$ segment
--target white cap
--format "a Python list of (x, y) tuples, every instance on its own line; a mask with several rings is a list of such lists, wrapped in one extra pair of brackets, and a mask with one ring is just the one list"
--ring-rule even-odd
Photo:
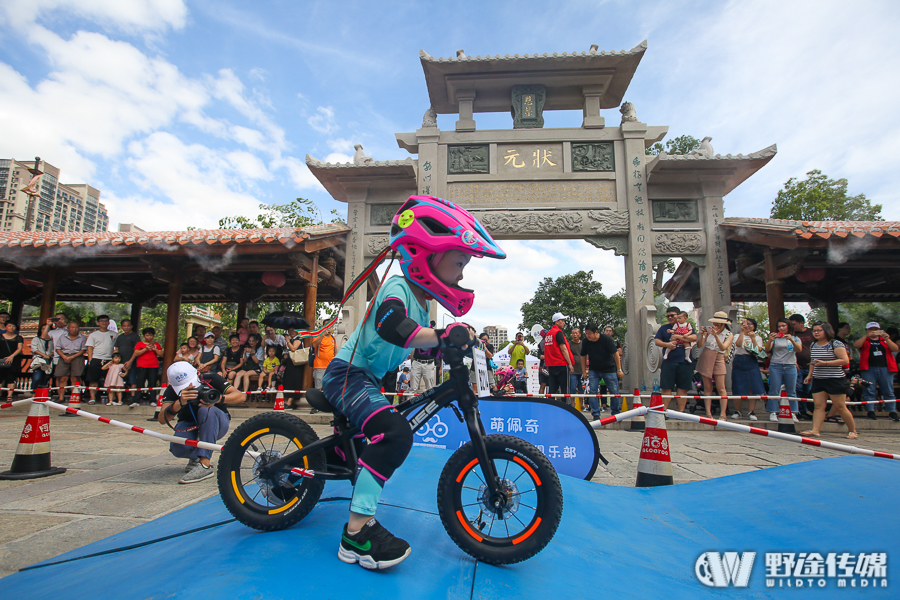
[(204, 337), (204, 339), (210, 337), (215, 338), (215, 335), (211, 332), (207, 332)]
[(568, 318), (560, 312), (556, 312), (552, 317), (552, 321), (555, 322), (558, 320), (562, 319), (563, 320), (567, 320)]
[(867, 330), (870, 329), (880, 329), (880, 326), (878, 322), (868, 322), (865, 327)]
[(167, 376), (169, 384), (176, 394), (180, 394), (182, 390), (193, 384), (195, 388), (200, 388), (200, 382), (196, 368), (185, 361), (179, 361), (170, 365), (167, 370)]

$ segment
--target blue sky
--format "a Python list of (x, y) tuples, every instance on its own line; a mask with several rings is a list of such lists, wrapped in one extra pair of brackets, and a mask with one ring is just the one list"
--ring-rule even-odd
[[(863, 193), (884, 206), (884, 217), (900, 220), (897, 170), (893, 151), (900, 124), (896, 103), (900, 68), (899, 3), (869, 2), (864, 12), (847, 2), (559, 2), (360, 2), (128, 0), (3, 0), (0, 11), (0, 156), (28, 160), (38, 155), (62, 169), (64, 182), (86, 181), (100, 189), (114, 229), (119, 222), (133, 222), (146, 229), (212, 228), (223, 215), (253, 214), (258, 203), (282, 203), (300, 195), (314, 200), (325, 214), (343, 206), (333, 201), (305, 168), (305, 154), (332, 161), (348, 161), (357, 142), (376, 160), (402, 159), (409, 155), (395, 144), (394, 133), (418, 129), (428, 102), (418, 51), (451, 57), (461, 47), (470, 55), (586, 51), (594, 42), (603, 50), (630, 49), (646, 38), (649, 47), (626, 95), (644, 123), (670, 126), (670, 135), (712, 136), (716, 153), (750, 153), (777, 142), (777, 158), (726, 198), (726, 216), (765, 217), (776, 193), (787, 179), (818, 167), (831, 177), (848, 177), (851, 193)], [(469, 316), (474, 325), (501, 324), (513, 329), (520, 321), (518, 306), (530, 297), (540, 279), (592, 268), (610, 295), (623, 287), (622, 260), (579, 241), (561, 242), (505, 242), (508, 261), (479, 261), (468, 268), (465, 283), (477, 290), (476, 306)], [(548, 127), (580, 126), (580, 112), (545, 114)], [(509, 115), (476, 115), (479, 129), (511, 127)], [(439, 126), (450, 130), (456, 117), (441, 116)], [(618, 111), (605, 111), (608, 125), (619, 123)]]

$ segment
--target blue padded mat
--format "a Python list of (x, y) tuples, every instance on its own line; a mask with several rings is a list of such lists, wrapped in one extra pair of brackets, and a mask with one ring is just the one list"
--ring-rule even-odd
[[(450, 452), (417, 447), (383, 492), (379, 517), (391, 531), (408, 540), (414, 549), (410, 559), (390, 571), (372, 572), (340, 562), (336, 556), (339, 534), (348, 506), (346, 499), (320, 503), (303, 522), (284, 532), (260, 533), (234, 522), (216, 497), (42, 563), (40, 567), (17, 573), (0, 580), (0, 598), (83, 598), (385, 598), (585, 598), (617, 593), (627, 598), (700, 598), (765, 598), (793, 594), (823, 598), (896, 598), (889, 588), (837, 588), (834, 578), (813, 591), (766, 588), (765, 552), (888, 552), (888, 581), (892, 580), (891, 562), (900, 532), (893, 511), (900, 488), (900, 464), (886, 460), (858, 457), (824, 459), (706, 481), (659, 488), (616, 488), (562, 476), (565, 499), (564, 519), (553, 541), (544, 551), (527, 562), (500, 568), (477, 562), (453, 545), (436, 514), (436, 483)], [(699, 583), (693, 571), (698, 555), (710, 551), (758, 552), (748, 588), (710, 588)], [(345, 482), (329, 482), (322, 498), (349, 497), (351, 487)], [(869, 509), (882, 517), (866, 518)], [(208, 527), (180, 537), (178, 533)]]

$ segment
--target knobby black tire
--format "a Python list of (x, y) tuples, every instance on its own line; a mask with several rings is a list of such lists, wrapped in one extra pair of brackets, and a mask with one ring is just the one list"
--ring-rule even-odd
[[(293, 415), (279, 412), (257, 414), (237, 427), (225, 443), (219, 461), (217, 472), (218, 489), (228, 511), (242, 524), (261, 531), (272, 531), (286, 529), (303, 519), (317, 503), (324, 487), (324, 480), (304, 478), (297, 483), (295, 495), (282, 501), (278, 499), (270, 501), (260, 492), (252, 493), (251, 473), (247, 466), (253, 459), (246, 453), (257, 440), (277, 439), (283, 442), (271, 444), (280, 451), (284, 445), (287, 449), (286, 454), (295, 450), (296, 441), (304, 448), (317, 440), (318, 436), (308, 424)], [(325, 469), (325, 454), (320, 451), (307, 456), (308, 468), (314, 471)]]
[[(466, 512), (483, 507), (464, 506), (463, 494), (475, 495), (471, 483), (481, 481), (480, 465), (472, 465), (476, 455), (470, 441), (454, 453), (443, 469), (438, 485), (437, 503), (442, 523), (448, 534), (462, 550), (477, 560), (496, 565), (511, 564), (526, 560), (540, 552), (553, 538), (561, 519), (563, 507), (563, 497), (558, 475), (548, 458), (538, 449), (522, 439), (506, 435), (491, 435), (484, 438), (488, 454), (494, 461), (501, 479), (504, 479), (504, 465), (514, 465), (521, 473), (516, 484), (518, 493), (533, 485), (534, 513), (523, 521), (514, 516), (503, 520), (493, 521), (492, 525), (501, 523), (502, 530), (491, 535), (470, 519), (471, 513)], [(524, 467), (522, 463), (528, 464), (530, 471)], [(522, 462), (513, 462), (515, 456)]]

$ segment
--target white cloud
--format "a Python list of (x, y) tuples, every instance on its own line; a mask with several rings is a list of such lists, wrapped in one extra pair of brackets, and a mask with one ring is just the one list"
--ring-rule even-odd
[(332, 107), (327, 107), (319, 106), (314, 115), (308, 118), (307, 122), (312, 128), (320, 133), (326, 134), (331, 134), (339, 128), (335, 121), (334, 117), (335, 113)]
[[(900, 69), (900, 52), (895, 31), (900, 6), (890, 2), (872, 6), (874, 18), (863, 17), (856, 5), (839, 2), (728, 2), (698, 16), (672, 15), (653, 23), (650, 49), (635, 79), (654, 82), (649, 86), (637, 84), (653, 95), (635, 100), (638, 110), (665, 117), (670, 125), (670, 137), (686, 133), (698, 136), (711, 135), (717, 153), (749, 153), (777, 142), (779, 154), (770, 164), (734, 192), (726, 212), (746, 216), (767, 216), (776, 192), (790, 176), (803, 178), (806, 172), (817, 167), (833, 178), (848, 177), (852, 191), (884, 200), (896, 199), (896, 181), (883, 175), (894, 170), (891, 142), (900, 131), (900, 122), (894, 100), (900, 93), (900, 80), (890, 75)], [(900, 218), (900, 202), (884, 211)]]
[(187, 17), (187, 7), (182, 0), (5, 0), (0, 5), (0, 12), (10, 24), (20, 27), (46, 17), (58, 17), (62, 14), (67, 14), (93, 21), (107, 27), (113, 27), (129, 32), (142, 32), (163, 30), (168, 28), (181, 29), (185, 25)]

